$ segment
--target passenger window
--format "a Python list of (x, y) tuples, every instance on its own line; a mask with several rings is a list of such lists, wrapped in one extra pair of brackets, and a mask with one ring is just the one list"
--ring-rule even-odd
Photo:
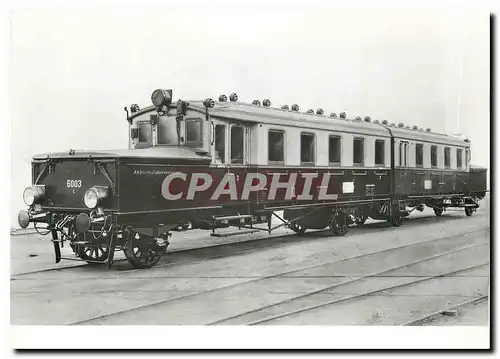
[(423, 167), (423, 144), (416, 144), (415, 150), (416, 152), (416, 157), (415, 155), (416, 161), (416, 166), (419, 167)]
[(314, 152), (315, 150), (315, 135), (310, 133), (301, 133), (301, 162), (304, 163), (310, 163), (314, 164), (315, 160)]
[(231, 133), (230, 131), (231, 139), (231, 143), (230, 147), (231, 151), (230, 157), (231, 159), (231, 163), (236, 164), (243, 164), (244, 138), (244, 131), (243, 127), (237, 126), (231, 126)]
[(437, 146), (431, 146), (431, 167), (436, 168), (437, 166)]
[(269, 130), (268, 135), (268, 162), (275, 162), (284, 163), (284, 132), (276, 130)]
[(139, 131), (138, 141), (144, 143), (144, 142), (149, 143), (153, 142), (152, 141), (152, 128), (151, 123), (147, 122), (140, 122), (142, 123), (138, 123), (138, 127)]
[(341, 137), (333, 135), (329, 137), (329, 163), (331, 164), (335, 164), (340, 165), (341, 161)]
[(364, 139), (362, 138), (354, 138), (353, 145), (353, 159), (354, 165), (363, 165), (364, 163)]
[(226, 129), (226, 125), (216, 125), (215, 128), (215, 154), (216, 158), (220, 160), (223, 163), (225, 163), (225, 157)]
[(463, 164), (462, 163), (463, 157), (462, 159), (463, 153), (462, 149), (457, 149), (457, 168), (460, 169), (461, 169)]
[(202, 120), (200, 119), (186, 119), (186, 145), (191, 146), (202, 146)]
[(445, 147), (444, 152), (444, 164), (445, 168), (450, 168), (450, 149), (449, 147)]
[(375, 165), (378, 166), (384, 166), (385, 164), (385, 141), (383, 140), (376, 140), (375, 143)]

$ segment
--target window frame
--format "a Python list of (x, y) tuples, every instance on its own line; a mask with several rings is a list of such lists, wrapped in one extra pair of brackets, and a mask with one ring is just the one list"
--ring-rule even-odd
[[(145, 120), (143, 121), (138, 121), (137, 123), (138, 135), (137, 139), (137, 143), (141, 145), (146, 145), (148, 144), (153, 145), (153, 126), (151, 123), (151, 121)], [(149, 125), (150, 131), (150, 141), (140, 141), (141, 125)]]
[[(430, 152), (430, 164), (431, 168), (437, 168), (438, 166), (438, 146), (436, 145), (431, 145)], [(435, 149), (435, 164), (433, 164), (433, 149)]]
[[(328, 161), (329, 165), (334, 165), (341, 166), (342, 160), (342, 141), (343, 143), (342, 136), (340, 135), (334, 134), (330, 134), (328, 138)], [(330, 139), (333, 138), (340, 140), (339, 141), (339, 161), (331, 161), (330, 155), (331, 145)]]
[[(366, 138), (357, 136), (353, 138), (353, 143), (352, 141), (353, 147), (353, 159), (352, 157), (353, 162), (353, 166), (363, 167), (365, 164), (365, 139)], [(355, 160), (355, 146), (356, 140), (361, 140), (363, 146), (362, 155), (362, 162), (360, 163), (356, 163)]]
[[(415, 146), (415, 166), (419, 168), (423, 168), (424, 164), (424, 144), (422, 143), (416, 143)], [(419, 158), (417, 149), (420, 148), (421, 148), (421, 154), (420, 158), (421, 160), (419, 165), (418, 161), (418, 157)]]
[[(375, 144), (374, 159), (374, 163), (376, 167), (385, 167), (385, 157), (386, 141), (381, 139), (375, 139)], [(382, 159), (383, 163), (377, 163), (377, 143), (382, 143)]]
[[(304, 131), (300, 133), (300, 161), (301, 165), (315, 165), (317, 156), (316, 153), (317, 146), (316, 145), (316, 134), (313, 132), (311, 132)], [(302, 137), (303, 135), (312, 136), (313, 138), (313, 148), (311, 152), (313, 157), (313, 161), (312, 162), (306, 161), (302, 161)]]
[[(228, 143), (229, 141), (228, 146), (229, 155), (228, 157), (230, 166), (231, 165), (243, 165), (245, 162), (245, 126), (243, 125), (233, 123), (229, 125)], [(241, 164), (238, 159), (238, 162), (233, 162), (232, 153), (233, 153), (232, 148), (232, 132), (233, 128), (240, 128), (242, 131), (242, 142), (241, 146), (242, 152)]]
[[(268, 147), (268, 153), (267, 160), (268, 164), (285, 164), (286, 158), (286, 131), (282, 129), (270, 128), (268, 130), (268, 139), (267, 143)], [(270, 157), (270, 145), (269, 147), (270, 141), (270, 133), (281, 133), (283, 137), (283, 144), (282, 149), (283, 159), (282, 161), (278, 161), (272, 160), (268, 157)]]
[[(215, 123), (213, 128), (214, 134), (213, 142), (214, 150), (214, 160), (218, 160), (219, 161), (223, 164), (227, 164), (227, 152), (228, 148), (227, 147), (228, 141), (227, 134), (228, 124), (224, 123)], [(217, 158), (217, 144), (216, 146), (217, 140), (217, 126), (221, 126), (224, 130), (223, 138), (224, 150), (223, 157), (225, 158)]]
[[(444, 148), (443, 158), (444, 168), (446, 169), (450, 169), (451, 167), (451, 148), (447, 146), (445, 147)], [(447, 155), (448, 152), (448, 157)]]
[[(185, 118), (185, 142), (184, 140), (185, 145), (191, 147), (191, 146), (198, 147), (202, 147), (203, 145), (203, 140), (204, 132), (203, 125), (204, 121), (200, 118), (192, 117), (194, 118)], [(187, 127), (189, 122), (198, 122), (200, 127), (200, 140), (198, 141), (188, 141), (188, 131)]]
[[(462, 148), (457, 148), (456, 151), (456, 165), (457, 169), (463, 169), (463, 150)], [(459, 163), (459, 158), (460, 160), (460, 166)]]

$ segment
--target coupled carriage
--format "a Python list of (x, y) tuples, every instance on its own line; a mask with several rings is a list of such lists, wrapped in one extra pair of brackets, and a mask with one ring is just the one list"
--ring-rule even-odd
[[(397, 227), (413, 211), (431, 207), (438, 217), (449, 207), (461, 207), (468, 217), (477, 209), (486, 192), (486, 169), (470, 166), (470, 142), (466, 138), (441, 134), (402, 124), (374, 121), (369, 118), (347, 118), (345, 113), (324, 115), (323, 110), (300, 112), (297, 105), (273, 108), (269, 100), (241, 103), (235, 94), (202, 101), (172, 101), (172, 90), (155, 90), (151, 97), (153, 105), (142, 109), (137, 104), (125, 109), (130, 130), (129, 149), (113, 151), (73, 151), (33, 156), (32, 164), (32, 185), (26, 189), (23, 198), (29, 209), (19, 212), (19, 225), (24, 228), (32, 223), (40, 233), (51, 234), (57, 262), (61, 260), (61, 245), (69, 244), (79, 260), (112, 265), (115, 251), (123, 250), (130, 263), (139, 269), (154, 266), (166, 251), (172, 231), (200, 228), (210, 230), (214, 236), (222, 235), (215, 229), (231, 226), (240, 228), (234, 234), (262, 230), (270, 232), (285, 225), (300, 234), (310, 229), (330, 228), (335, 235), (345, 235), (351, 224), (361, 225), (369, 218), (384, 220)], [(281, 224), (272, 226), (272, 217), (280, 219)]]

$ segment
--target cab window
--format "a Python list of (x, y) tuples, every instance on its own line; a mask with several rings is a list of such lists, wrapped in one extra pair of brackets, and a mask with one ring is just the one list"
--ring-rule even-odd
[(174, 117), (160, 116), (157, 120), (157, 141), (158, 145), (177, 145), (179, 144), (178, 140), (178, 136), (177, 123)]
[(244, 131), (243, 127), (237, 126), (231, 126), (230, 134), (231, 138), (230, 146), (231, 152), (230, 156), (231, 160), (231, 163), (236, 164), (243, 164), (244, 140)]
[(142, 122), (138, 123), (138, 139), (139, 143), (151, 143), (152, 141), (152, 127), (150, 122)]
[(186, 145), (191, 146), (202, 146), (202, 120), (200, 119), (186, 119)]
[(225, 153), (226, 145), (225, 147), (226, 135), (226, 125), (220, 125), (220, 124), (215, 126), (215, 157), (223, 163), (225, 163)]

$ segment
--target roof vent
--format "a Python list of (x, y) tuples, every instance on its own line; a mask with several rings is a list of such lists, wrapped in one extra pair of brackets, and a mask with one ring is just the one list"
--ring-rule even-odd
[(431, 128), (426, 128), (426, 132), (431, 132)]
[(316, 114), (319, 115), (323, 115), (324, 113), (323, 109), (319, 108), (318, 110), (317, 108)]
[(423, 128), (419, 128), (418, 131), (422, 132), (425, 130)]
[(314, 114), (314, 110), (312, 109), (310, 109), (305, 112), (309, 114)]
[(139, 105), (137, 104), (132, 104), (130, 108), (131, 112), (134, 113), (139, 111), (140, 109)]
[(383, 120), (382, 123), (384, 125), (388, 125), (388, 121), (387, 120)]
[(281, 109), (285, 110), (289, 110), (289, 106), (288, 105), (284, 105), (280, 107), (282, 108)]
[(375, 124), (379, 124), (381, 123), (377, 120), (374, 120), (373, 123)]
[(223, 94), (219, 96), (219, 102), (227, 102), (227, 96)]
[(405, 125), (403, 125), (405, 124), (400, 122), (398, 125), (399, 128), (404, 128)]
[(405, 129), (411, 129), (411, 128), (408, 124), (406, 127), (405, 125)]
[(330, 113), (329, 117), (333, 118), (337, 118), (337, 117), (336, 113), (332, 112), (333, 113)]
[(414, 130), (418, 130), (418, 126), (416, 125), (415, 125), (411, 128)]
[(345, 119), (346, 117), (346, 112), (341, 112), (340, 114), (340, 118), (341, 118)]
[(356, 116), (354, 120), (357, 121), (362, 121), (361, 117), (357, 116), (357, 118)]
[(371, 118), (368, 116), (367, 115), (364, 119), (365, 122), (371, 122)]
[(263, 102), (263, 106), (268, 107), (272, 106), (271, 105), (271, 103), (269, 99), (264, 99)]
[(291, 108), (292, 111), (299, 111), (299, 106), (297, 104), (293, 104)]
[(260, 106), (261, 104), (259, 100), (254, 100), (252, 103), (253, 105)]
[(232, 93), (230, 96), (230, 100), (231, 102), (235, 102), (238, 101), (238, 97), (236, 93)]

